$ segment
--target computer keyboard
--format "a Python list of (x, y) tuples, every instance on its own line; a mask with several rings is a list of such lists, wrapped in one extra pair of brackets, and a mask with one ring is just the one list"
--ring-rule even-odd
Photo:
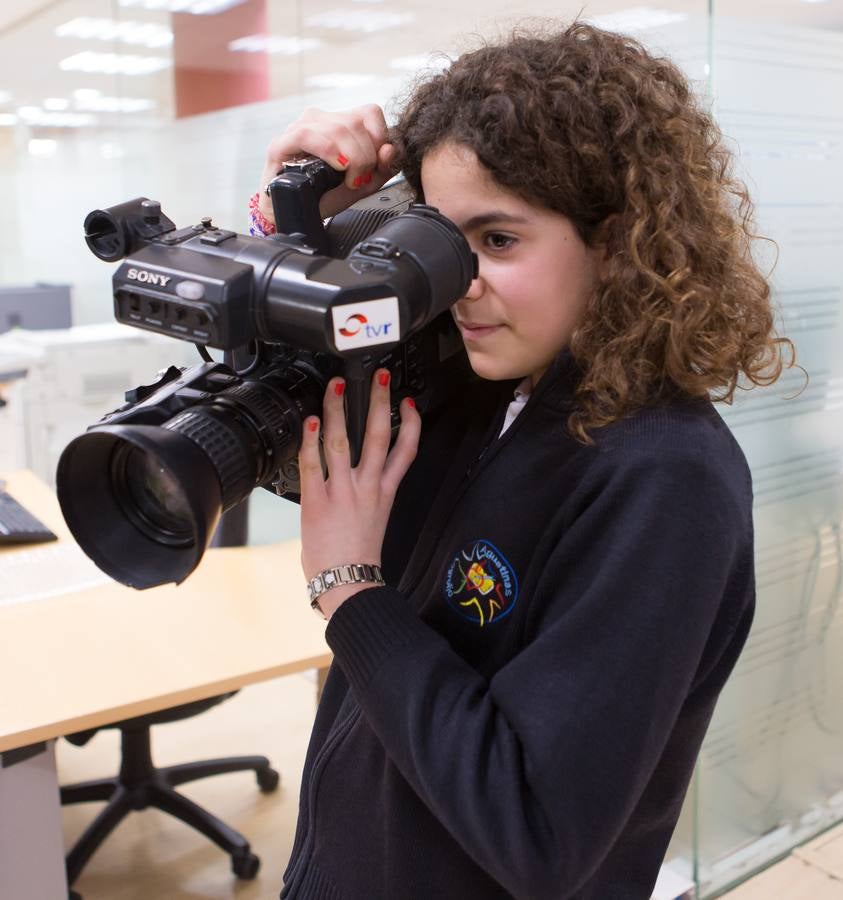
[(84, 553), (76, 544), (62, 542), (46, 546), (41, 546), (0, 553), (0, 607), (8, 605), (42, 599), (82, 590), (111, 581)]
[(12, 544), (39, 543), (57, 540), (57, 536), (14, 498), (4, 490), (0, 490), (0, 546)]

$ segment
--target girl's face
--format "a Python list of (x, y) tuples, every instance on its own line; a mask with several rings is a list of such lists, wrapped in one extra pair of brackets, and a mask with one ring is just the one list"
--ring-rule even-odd
[(466, 294), (451, 309), (461, 332), (472, 368), (480, 376), (493, 381), (531, 376), (533, 385), (568, 342), (595, 283), (599, 251), (584, 244), (570, 220), (558, 213), (530, 203), (496, 183), (471, 149), (448, 141), (427, 152), (422, 161), (421, 178), (425, 201), (456, 223), (479, 258), (479, 273)]

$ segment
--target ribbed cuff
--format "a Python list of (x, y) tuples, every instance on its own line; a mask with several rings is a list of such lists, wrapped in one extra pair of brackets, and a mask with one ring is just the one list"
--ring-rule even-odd
[(364, 690), (380, 666), (399, 649), (424, 637), (429, 630), (418, 618), (401, 593), (387, 586), (366, 589), (359, 592), (339, 607), (331, 617), (326, 629), (326, 639), (352, 688)]

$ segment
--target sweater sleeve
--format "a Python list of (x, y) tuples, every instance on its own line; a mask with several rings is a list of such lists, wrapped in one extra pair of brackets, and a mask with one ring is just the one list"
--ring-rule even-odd
[[(595, 872), (618, 838), (652, 776), (683, 708), (700, 678), (733, 640), (739, 620), (752, 613), (751, 575), (741, 571), (751, 564), (751, 529), (745, 504), (704, 458), (687, 454), (671, 459), (601, 460), (581, 492), (590, 499), (560, 536), (530, 596), (522, 598), (535, 625), (525, 647), (488, 681), (453, 651), (445, 638), (426, 625), (402, 595), (390, 588), (367, 589), (339, 608), (328, 625), (327, 639), (364, 713), (392, 760), (416, 792), (471, 857), (517, 898), (560, 898), (560, 885), (572, 894)], [(715, 691), (697, 729), (701, 740), (717, 695)], [(721, 611), (729, 625), (714, 629)]]

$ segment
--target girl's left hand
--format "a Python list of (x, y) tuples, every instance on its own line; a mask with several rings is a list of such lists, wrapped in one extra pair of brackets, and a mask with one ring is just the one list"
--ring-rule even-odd
[[(384, 534), (397, 489), (415, 456), (421, 428), (420, 417), (411, 398), (403, 400), (400, 407), (401, 425), (395, 445), (389, 450), (391, 435), (389, 372), (380, 368), (374, 373), (365, 435), (359, 464), (352, 469), (344, 413), (343, 395), (345, 386), (343, 378), (334, 378), (328, 383), (323, 403), (324, 453), (329, 477), (324, 478), (319, 451), (319, 419), (314, 416), (304, 420), (300, 454), (302, 567), (307, 581), (325, 569), (352, 563), (380, 564)], [(318, 602), (327, 619), (349, 597), (367, 585), (336, 586), (323, 594)]]

